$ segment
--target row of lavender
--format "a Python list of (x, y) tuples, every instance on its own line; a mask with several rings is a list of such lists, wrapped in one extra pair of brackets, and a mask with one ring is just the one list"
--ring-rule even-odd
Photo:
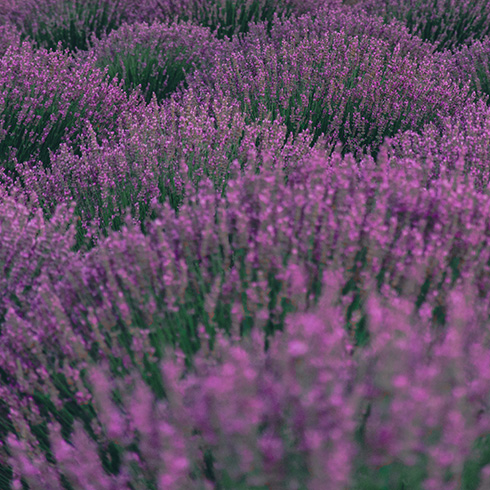
[[(490, 236), (488, 78), (490, 43), (476, 28), (450, 52), (416, 38), (396, 18), (395, 2), (386, 2), (390, 25), (362, 10), (332, 1), (302, 17), (299, 3), (280, 13), (273, 2), (242, 2), (223, 30), (226, 10), (215, 9), (215, 20), (200, 17), (205, 2), (154, 3), (181, 21), (140, 23), (128, 0), (126, 7), (108, 2), (101, 18), (107, 25), (108, 11), (121, 15), (110, 33), (96, 33), (88, 44), (50, 51), (41, 42), (73, 39), (54, 22), (32, 28), (27, 2), (4, 10), (9, 21), (2, 29), (0, 72), (2, 87), (0, 259), (0, 361), (2, 486), (29, 489), (332, 488), (486, 488), (490, 458), (488, 293), (490, 289)], [(474, 3), (467, 2), (466, 21), (470, 32)], [(79, 5), (79, 20), (88, 18)]]

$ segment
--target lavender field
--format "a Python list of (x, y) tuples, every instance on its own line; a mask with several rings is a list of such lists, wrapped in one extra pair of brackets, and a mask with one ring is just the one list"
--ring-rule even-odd
[(490, 2), (485, 0), (0, 0), (0, 490), (490, 490)]

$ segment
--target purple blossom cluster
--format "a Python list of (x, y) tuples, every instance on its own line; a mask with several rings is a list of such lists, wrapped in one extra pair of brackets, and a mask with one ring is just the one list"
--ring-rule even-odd
[(343, 490), (360, 489), (490, 489), (490, 175), (489, 42), (486, 1), (436, 2), (429, 20), (423, 2), (227, 0), (89, 0), (12, 0), (0, 4), (0, 486), (2, 490), (135, 490), (240, 489)]

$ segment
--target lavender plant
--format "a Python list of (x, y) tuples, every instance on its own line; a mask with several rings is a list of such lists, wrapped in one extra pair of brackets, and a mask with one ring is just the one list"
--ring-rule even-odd
[[(63, 205), (59, 206), (55, 214), (49, 222), (45, 222), (40, 212), (35, 212), (20, 188), (10, 187), (9, 192), (2, 186), (0, 192), (1, 213), (0, 222), (0, 336), (4, 333), (4, 324), (9, 308), (9, 304), (14, 304), (18, 312), (27, 312), (30, 307), (30, 300), (35, 294), (37, 286), (47, 277), (57, 280), (62, 277), (67, 263), (73, 260), (73, 254), (69, 251), (70, 237), (67, 228), (70, 224), (69, 218), (74, 209)], [(9, 410), (7, 402), (3, 400), (0, 405), (0, 437), (3, 441), (7, 432), (15, 428), (8, 423), (7, 415)], [(11, 472), (4, 458), (0, 458), (0, 486), (7, 489)], [(9, 383), (9, 377), (4, 369), (0, 368), (1, 384)]]
[(21, 44), (21, 36), (18, 30), (12, 25), (6, 24), (8, 25), (0, 25), (0, 56), (3, 56), (10, 46), (17, 46)]
[(35, 50), (31, 43), (25, 42), (17, 47), (11, 45), (0, 60), (0, 94), (0, 157), (3, 167), (15, 174), (15, 164), (39, 160), (49, 168), (49, 154), (63, 142), (71, 144), (75, 148), (86, 128), (86, 121), (90, 122), (100, 137), (110, 135), (117, 127), (120, 111), (134, 110), (140, 101), (140, 95), (135, 93), (128, 97), (115, 81), (109, 82), (104, 81), (104, 73), (94, 67), (91, 59), (85, 62), (77, 61), (66, 52), (39, 50)]
[(450, 74), (429, 58), (421, 60), (402, 54), (400, 45), (392, 51), (386, 41), (369, 37), (347, 37), (343, 31), (326, 31), (319, 37), (284, 40), (278, 44), (263, 43), (248, 39), (243, 49), (237, 49), (224, 59), (216, 59), (216, 68), (211, 83), (201, 80), (198, 73), (190, 77), (189, 86), (212, 93), (213, 98), (232, 97), (238, 100), (243, 111), (247, 116), (247, 121), (262, 120), (266, 118), (283, 122), (294, 137), (308, 128), (314, 135), (315, 139), (323, 135), (327, 143), (333, 147), (339, 140), (344, 146), (343, 152), (376, 152), (385, 138), (407, 129), (420, 130), (427, 121), (438, 124), (443, 116), (453, 115), (473, 100), (466, 86), (461, 90), (451, 78)]
[(202, 177), (209, 177), (217, 191), (224, 193), (230, 172), (230, 162), (237, 160), (243, 170), (247, 167), (258, 169), (266, 159), (274, 167), (277, 161), (288, 171), (310, 151), (311, 136), (305, 135), (303, 142), (297, 141), (294, 145), (286, 139), (286, 128), (276, 123), (247, 126), (237, 104), (230, 100), (204, 99), (188, 90), (178, 101), (173, 98), (166, 106), (159, 106), (154, 98), (144, 110), (123, 114), (124, 120), (116, 135), (101, 145), (97, 142), (94, 134), (84, 140), (79, 157), (70, 146), (64, 145), (51, 157), (51, 165), (48, 171), (39, 163), (17, 168), (24, 190), (31, 194), (46, 217), (50, 217), (60, 202), (74, 200), (77, 204), (75, 212), (79, 218), (76, 250), (93, 246), (101, 236), (107, 236), (108, 229), (118, 230), (123, 226), (128, 209), (132, 219), (145, 229), (146, 219), (154, 216), (153, 205), (167, 201), (177, 211), (185, 198), (185, 181), (190, 180), (195, 187)]
[(468, 46), (463, 46), (453, 54), (449, 61), (454, 78), (462, 84), (469, 80), (471, 89), (481, 98), (488, 102), (490, 93), (490, 38), (487, 36), (481, 40), (476, 40)]
[(126, 20), (131, 11), (132, 0), (35, 0), (14, 1), (12, 6), (1, 15), (2, 23), (9, 22), (13, 24), (20, 30), (23, 40), (29, 38), (39, 47), (43, 47), (47, 49), (56, 49), (60, 42), (63, 49), (68, 49), (73, 52), (81, 50), (88, 50), (91, 46), (92, 37), (100, 38), (103, 34), (107, 34), (118, 27)]
[(399, 45), (401, 54), (413, 56), (420, 60), (426, 57), (434, 57), (439, 55), (431, 43), (423, 41), (418, 37), (410, 33), (405, 24), (393, 18), (389, 24), (384, 23), (382, 19), (368, 14), (362, 10), (349, 9), (342, 5), (334, 2), (322, 5), (314, 14), (306, 13), (300, 16), (275, 18), (270, 29), (267, 23), (254, 23), (249, 26), (249, 36), (237, 35), (231, 41), (231, 50), (246, 49), (256, 43), (266, 44), (271, 43), (278, 49), (285, 39), (290, 43), (295, 42), (296, 46), (303, 38), (314, 39), (321, 39), (326, 32), (337, 32), (342, 30), (346, 37), (364, 37), (380, 39), (387, 42), (391, 51)]
[[(9, 385), (2, 390), (2, 398), (37, 427), (50, 414), (63, 421), (65, 434), (69, 434), (75, 411), (86, 426), (93, 418), (93, 409), (83, 408), (89, 399), (82, 372), (92, 362), (108, 361), (113, 373), (128, 374), (137, 369), (159, 398), (167, 396), (162, 380), (154, 366), (163, 357), (165, 345), (182, 349), (188, 369), (193, 366), (192, 359), (202, 345), (197, 334), (201, 323), (207, 332), (211, 349), (220, 330), (239, 337), (259, 327), (266, 335), (266, 347), (275, 331), (284, 329), (285, 315), (292, 310), (307, 311), (314, 307), (321, 291), (322, 271), (339, 268), (343, 326), (356, 350), (370, 345), (372, 333), (367, 324), (366, 295), (375, 288), (391, 302), (401, 295), (421, 321), (433, 326), (434, 335), (446, 328), (451, 314), (448, 296), (463, 281), (472, 280), (480, 298), (488, 298), (488, 250), (485, 246), (489, 204), (459, 172), (428, 191), (420, 186), (422, 172), (408, 160), (395, 167), (389, 159), (380, 159), (378, 168), (368, 159), (353, 173), (356, 163), (336, 156), (331, 162), (318, 159), (297, 167), (286, 183), (282, 171), (272, 169), (231, 179), (226, 195), (221, 198), (210, 181), (203, 180), (196, 190), (188, 183), (188, 198), (177, 215), (166, 202), (158, 219), (151, 224), (147, 237), (128, 222), (122, 233), (113, 234), (91, 252), (65, 269), (65, 277), (54, 281), (43, 277), (28, 310), (22, 311), (10, 300), (2, 338), (3, 368), (10, 377)], [(38, 340), (39, 349), (25, 341), (20, 329)], [(470, 209), (467, 195), (475, 193)]]
[(395, 156), (407, 159), (415, 159), (421, 162), (425, 170), (426, 175), (423, 184), (427, 189), (436, 184), (442, 175), (449, 175), (455, 172), (462, 172), (471, 183), (481, 192), (488, 192), (488, 185), (490, 181), (490, 170), (488, 166), (490, 113), (487, 104), (482, 100), (476, 105), (470, 106), (456, 118), (445, 118), (442, 132), (432, 125), (427, 125), (420, 134), (410, 131), (398, 134), (390, 140), (390, 145)]
[(404, 22), (411, 32), (436, 45), (438, 50), (454, 49), (463, 44), (468, 44), (490, 34), (490, 7), (487, 1), (481, 0), (435, 0), (431, 2), (427, 2), (420, 0), (380, 0), (362, 0), (355, 5), (355, 9), (361, 9), (372, 15), (382, 16), (386, 23), (394, 18)]
[(107, 74), (111, 78), (116, 77), (120, 80), (124, 80), (124, 88), (129, 94), (140, 84), (147, 103), (149, 103), (154, 93), (159, 102), (182, 85), (188, 72), (198, 69), (202, 72), (209, 72), (212, 68), (213, 57), (220, 44), (209, 29), (186, 23), (173, 23), (165, 24), (157, 22), (150, 25), (143, 23), (125, 24), (102, 40), (95, 43), (96, 65), (101, 69), (109, 66)]
[[(486, 15), (481, 2), (437, 3), (431, 22), (451, 22), (426, 43), (400, 13), (425, 9), (421, 4), (353, 2), (200, 1), (89, 2), (43, 0), (36, 18), (32, 3), (12, 0), (0, 4), (0, 129), (0, 487), (7, 489), (309, 489), (486, 489), (490, 483), (488, 332), (490, 281), (487, 100), (485, 90), (486, 38), (481, 37)], [(388, 5), (401, 7), (397, 15), (371, 16)]]
[(16, 195), (11, 188), (9, 194), (2, 185), (1, 194), (2, 210), (1, 223), (2, 243), (0, 247), (2, 272), (0, 279), (1, 288), (0, 305), (0, 326), (3, 322), (5, 314), (5, 300), (13, 301), (16, 305), (25, 307), (30, 294), (34, 294), (39, 275), (42, 270), (50, 270), (52, 274), (61, 276), (67, 256), (67, 249), (53, 244), (65, 241), (66, 225), (60, 217), (67, 214), (67, 209), (66, 205), (60, 205), (49, 222), (44, 222), (41, 212), (34, 212), (28, 201), (22, 203), (23, 190), (17, 189)]
[[(205, 350), (196, 357), (196, 372), (185, 373), (182, 355), (168, 353), (160, 368), (168, 396), (165, 401), (158, 400), (139, 377), (114, 378), (108, 368), (92, 367), (87, 378), (100, 414), (100, 432), (119, 447), (121, 466), (116, 475), (104, 471), (93, 440), (78, 422), (68, 444), (57, 423), (49, 424), (49, 438), (55, 460), (50, 463), (30, 454), (24, 441), (9, 435), (8, 448), (15, 482), (19, 485), (22, 477), (33, 488), (43, 485), (62, 489), (60, 474), (64, 475), (74, 490), (85, 488), (96, 479), (99, 488), (214, 488), (323, 488), (327, 480), (334, 489), (363, 488), (363, 471), (360, 480), (355, 478), (352, 470), (366, 463), (379, 466), (397, 463), (401, 471), (391, 475), (390, 485), (395, 488), (408, 484), (412, 488), (456, 488), (462, 481), (463, 460), (471, 453), (473, 441), (489, 429), (488, 413), (481, 417), (481, 407), (488, 404), (489, 377), (484, 359), (488, 336), (479, 316), (468, 304), (474, 300), (469, 288), (461, 288), (451, 295), (451, 319), (445, 338), (424, 335), (426, 324), (409, 320), (412, 304), (398, 299), (390, 308), (372, 293), (368, 300), (369, 320), (373, 335), (369, 349), (355, 352), (342, 324), (342, 316), (337, 305), (338, 275), (329, 273), (326, 291), (317, 310), (288, 316), (288, 328), (274, 337), (266, 353), (258, 330), (244, 341), (217, 336), (214, 351)], [(370, 481), (383, 486), (383, 475), (379, 470)], [(295, 291), (302, 296), (301, 273)]]
[(310, 0), (287, 0), (283, 1), (273, 0), (188, 0), (182, 1), (164, 0), (157, 2), (156, 10), (160, 18), (177, 18), (185, 21), (189, 21), (209, 28), (217, 33), (217, 37), (221, 39), (226, 37), (230, 38), (239, 33), (247, 32), (252, 22), (267, 22), (269, 27), (275, 15), (288, 17), (294, 13), (299, 14), (310, 11), (314, 11), (324, 4), (340, 4), (340, 0), (323, 0), (319, 2)]

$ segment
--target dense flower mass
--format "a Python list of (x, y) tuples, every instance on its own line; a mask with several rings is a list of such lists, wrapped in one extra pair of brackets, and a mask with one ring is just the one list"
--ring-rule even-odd
[(37, 46), (54, 49), (61, 42), (63, 48), (68, 48), (73, 51), (89, 49), (92, 40), (110, 32), (118, 27), (126, 20), (145, 20), (144, 15), (148, 13), (147, 4), (140, 5), (133, 0), (9, 0), (3, 3), (4, 7), (0, 14), (1, 19), (16, 26), (20, 31), (23, 38), (29, 37)]
[(104, 72), (94, 66), (92, 60), (78, 61), (65, 51), (50, 51), (43, 49), (36, 50), (30, 42), (25, 41), (20, 46), (10, 46), (0, 60), (0, 83), (1, 91), (0, 122), (1, 126), (0, 143), (0, 158), (2, 158), (2, 167), (15, 172), (15, 163), (23, 163), (39, 159), (45, 166), (49, 166), (50, 151), (55, 151), (62, 142), (69, 142), (75, 149), (89, 122), (101, 137), (115, 131), (120, 114), (135, 109), (139, 99), (138, 93), (128, 97), (115, 80), (110, 82), (104, 81)]
[(445, 490), (490, 488), (490, 50), (488, 2), (439, 0), (430, 5), (421, 1), (174, 0), (11, 0), (0, 4), (0, 488), (7, 490), (163, 490), (238, 489), (345, 490), (386, 489)]
[(356, 3), (356, 7), (371, 14), (382, 16), (386, 22), (393, 18), (403, 21), (411, 32), (433, 43), (439, 50), (452, 49), (463, 44), (468, 44), (490, 34), (490, 4), (485, 0), (435, 0), (431, 2), (420, 0), (360, 0)]
[(185, 74), (198, 67), (202, 73), (212, 70), (212, 60), (221, 43), (213, 35), (210, 29), (196, 26), (190, 23), (176, 22), (169, 25), (156, 22), (150, 25), (142, 23), (125, 24), (102, 40), (97, 42), (94, 48), (97, 58), (96, 65), (102, 68), (109, 66), (108, 75), (124, 80), (126, 90), (133, 91), (139, 83), (145, 95), (146, 102), (149, 103), (154, 93), (159, 101), (176, 90), (185, 79)]
[(488, 96), (490, 96), (490, 74), (489, 70), (490, 62), (490, 37), (486, 36), (481, 40), (476, 40), (469, 46), (463, 46), (451, 56), (447, 60), (454, 66), (451, 70), (457, 80), (463, 83), (467, 80), (470, 80), (470, 88), (476, 92), (479, 97), (488, 102)]
[[(313, 132), (316, 140), (322, 134), (329, 144), (343, 143), (345, 152), (376, 151), (386, 137), (408, 129), (420, 130), (426, 122), (439, 123), (442, 116), (453, 115), (472, 101), (467, 86), (459, 87), (437, 59), (403, 52), (401, 43), (370, 35), (368, 26), (356, 36), (349, 27), (345, 30), (341, 23), (330, 27), (326, 21), (304, 36), (305, 25), (286, 29), (280, 22), (277, 27), (281, 34), (277, 35), (273, 26), (271, 34), (276, 43), (264, 42), (264, 34), (236, 43), (236, 49), (231, 53), (226, 52), (216, 58), (213, 76), (202, 82), (217, 97), (230, 96), (238, 101), (250, 120), (278, 119), (285, 124), (289, 132), (295, 135), (307, 129)], [(195, 72), (191, 86), (200, 87), (200, 72)]]

